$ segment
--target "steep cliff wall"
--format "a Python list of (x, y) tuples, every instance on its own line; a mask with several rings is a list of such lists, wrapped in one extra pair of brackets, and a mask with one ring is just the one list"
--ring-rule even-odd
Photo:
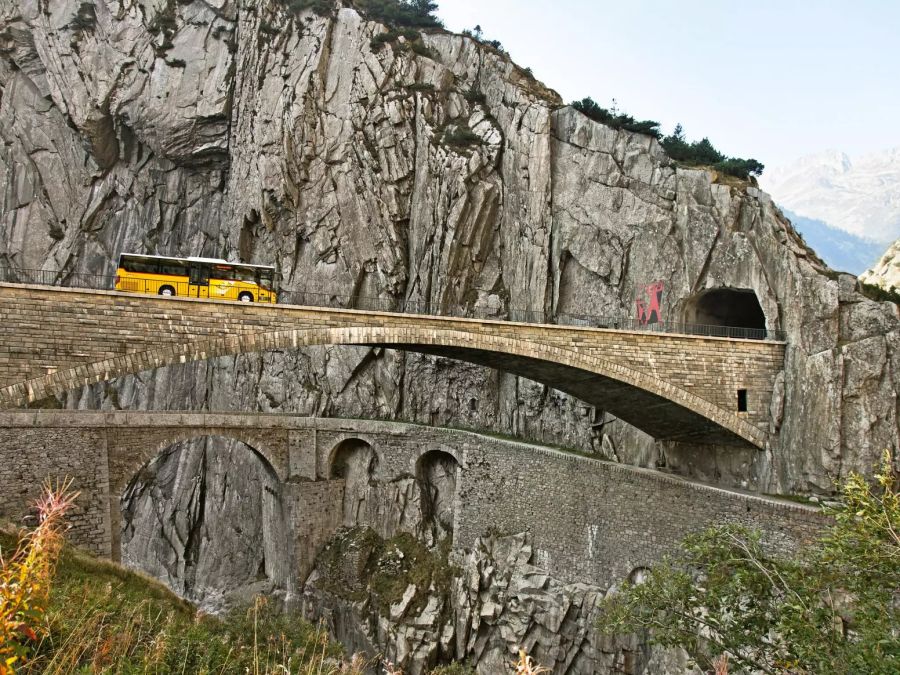
[(896, 305), (870, 303), (854, 291), (855, 279), (832, 275), (803, 244), (766, 195), (751, 186), (728, 186), (708, 172), (676, 168), (650, 137), (616, 131), (582, 117), (505, 57), (469, 38), (437, 31), (425, 35), (414, 51), (403, 37), (380, 47), (371, 40), (387, 29), (344, 7), (329, 17), (290, 13), (280, 2), (103, 0), (82, 3), (4, 0), (0, 5), (0, 220), (0, 266), (109, 273), (119, 251), (215, 256), (279, 265), (286, 289), (319, 288), (353, 295), (423, 299), (449, 307), (466, 306), (503, 316), (511, 309), (631, 316), (642, 285), (664, 281), (664, 318), (689, 319), (690, 299), (707, 288), (727, 286), (755, 291), (769, 327), (787, 330), (789, 346), (782, 388), (773, 402), (775, 443), (768, 453), (658, 444), (601, 412), (536, 384), (487, 370), (381, 350), (318, 349), (170, 368), (71, 396), (68, 405), (275, 410), (328, 415), (371, 415), (488, 428), (591, 449), (622, 462), (656, 466), (717, 482), (773, 492), (827, 492), (850, 469), (869, 470), (882, 447), (897, 447), (900, 338)]

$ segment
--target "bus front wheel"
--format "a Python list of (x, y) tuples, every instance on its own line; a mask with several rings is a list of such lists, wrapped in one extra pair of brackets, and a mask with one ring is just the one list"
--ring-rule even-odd
[(253, 302), (253, 298), (252, 294), (248, 292), (245, 292), (240, 294), (238, 299), (242, 302), (248, 303)]
[(170, 286), (164, 286), (159, 289), (158, 294), (164, 296), (170, 297), (175, 295), (175, 289)]

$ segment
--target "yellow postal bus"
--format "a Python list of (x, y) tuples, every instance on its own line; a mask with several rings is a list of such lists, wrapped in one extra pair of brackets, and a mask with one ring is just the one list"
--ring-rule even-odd
[(224, 260), (201, 258), (174, 258), (158, 256), (131, 254), (120, 254), (114, 289), (127, 292), (250, 302), (277, 303), (277, 297), (274, 287), (276, 272), (274, 267), (231, 263)]

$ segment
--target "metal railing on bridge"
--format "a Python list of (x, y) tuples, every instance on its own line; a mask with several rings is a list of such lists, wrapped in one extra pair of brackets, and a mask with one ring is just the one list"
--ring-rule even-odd
[[(400, 298), (382, 298), (333, 293), (321, 290), (283, 289), (278, 292), (278, 303), (314, 307), (481, 319), (537, 324), (544, 324), (728, 338), (779, 341), (785, 341), (785, 331), (756, 328), (661, 321), (646, 323), (634, 318), (568, 313), (555, 313), (517, 308), (496, 309), (470, 306), (462, 307), (448, 307), (440, 303)], [(105, 290), (114, 290), (116, 278), (111, 275), (43, 270), (34, 270), (0, 267), (0, 282)], [(148, 287), (142, 288), (135, 284), (127, 291), (138, 293), (153, 293)], [(176, 289), (179, 296), (188, 297), (188, 286)]]

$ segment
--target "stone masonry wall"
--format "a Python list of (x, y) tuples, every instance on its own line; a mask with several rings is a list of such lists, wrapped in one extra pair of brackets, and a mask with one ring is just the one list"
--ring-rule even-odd
[(107, 453), (107, 431), (102, 428), (9, 428), (0, 424), (0, 518), (19, 526), (35, 525), (33, 504), (41, 494), (41, 487), (46, 480), (55, 485), (70, 477), (74, 481), (72, 487), (81, 493), (67, 518), (70, 539), (96, 554), (109, 555), (110, 537), (109, 483)]
[[(541, 447), (462, 431), (378, 421), (302, 418), (273, 415), (230, 415), (232, 427), (225, 426), (222, 414), (31, 412), (0, 412), (0, 518), (20, 522), (44, 477), (72, 476), (82, 494), (73, 520), (72, 539), (95, 552), (111, 554), (110, 511), (118, 508), (120, 495), (111, 493), (109, 486), (126, 484), (131, 477), (109, 475), (107, 458), (118, 453), (142, 454), (136, 439), (145, 438), (148, 447), (158, 452), (160, 440), (167, 432), (175, 439), (202, 433), (291, 440), (285, 491), (290, 505), (294, 554), (301, 580), (308, 572), (319, 548), (340, 524), (343, 481), (329, 479), (334, 448), (350, 438), (370, 444), (378, 456), (373, 481), (396, 487), (399, 504), (382, 502), (374, 506), (387, 535), (419, 521), (402, 510), (419, 507), (405, 500), (404, 483), (416, 480), (417, 463), (424, 454), (437, 450), (454, 456), (461, 466), (455, 503), (454, 547), (469, 549), (482, 534), (528, 532), (535, 551), (534, 563), (561, 579), (607, 585), (619, 581), (636, 568), (650, 566), (690, 532), (721, 522), (739, 522), (762, 530), (768, 544), (785, 551), (813, 538), (826, 521), (817, 510), (792, 503), (714, 488), (656, 472), (617, 465)], [(127, 444), (114, 446), (127, 436)]]
[[(767, 428), (775, 379), (783, 367), (784, 345), (780, 343), (542, 325), (344, 310), (318, 309), (134, 296), (121, 293), (0, 285), (0, 384), (11, 384), (35, 377), (48, 376), (67, 368), (130, 355), (124, 369), (134, 372), (152, 369), (162, 357), (164, 363), (177, 362), (186, 344), (195, 343), (205, 359), (217, 355), (211, 343), (204, 353), (204, 344), (212, 339), (301, 329), (368, 326), (410, 330), (423, 336), (434, 329), (461, 331), (472, 335), (472, 348), (478, 349), (480, 335), (497, 336), (558, 347), (599, 358), (694, 395), (726, 411), (736, 413), (737, 389), (749, 390), (749, 410), (741, 416), (758, 427)], [(246, 348), (262, 352), (274, 347), (262, 339)], [(105, 366), (90, 374), (90, 382), (109, 378)], [(158, 352), (170, 345), (169, 359)], [(65, 387), (87, 384), (74, 380)]]

